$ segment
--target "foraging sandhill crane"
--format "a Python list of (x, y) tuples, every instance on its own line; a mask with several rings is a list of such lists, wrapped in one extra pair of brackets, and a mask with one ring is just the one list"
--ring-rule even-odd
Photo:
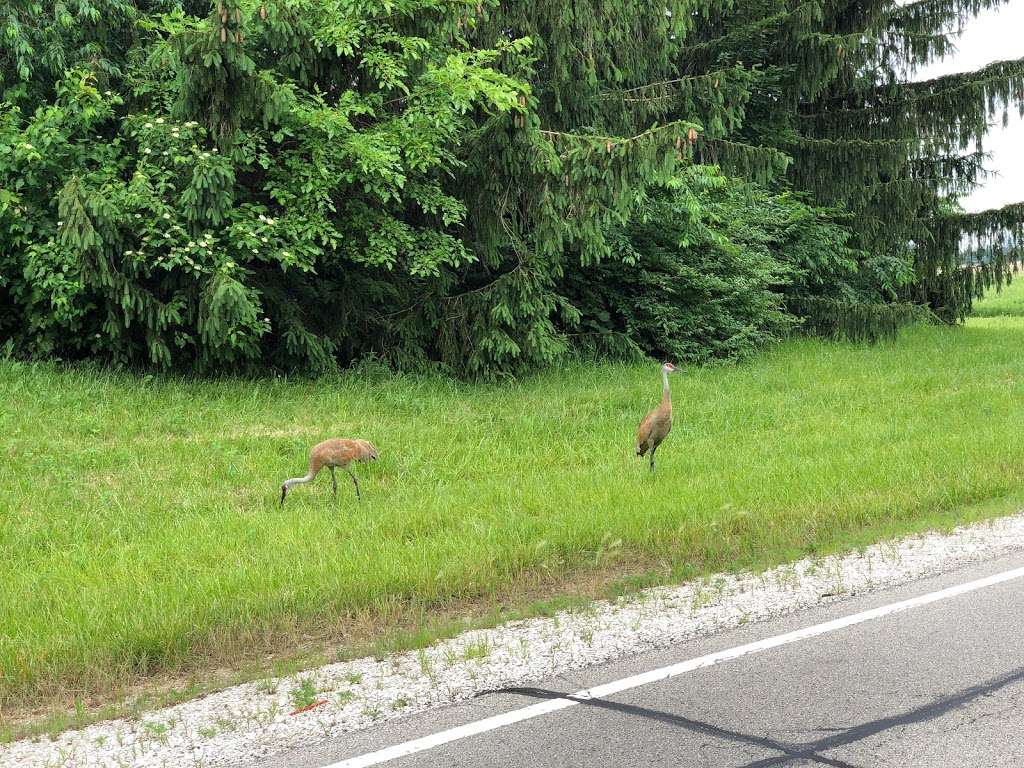
[(650, 469), (653, 473), (655, 467), (655, 451), (671, 430), (672, 422), (672, 407), (668, 377), (669, 373), (681, 371), (671, 363), (665, 363), (661, 368), (663, 384), (663, 391), (661, 403), (643, 419), (638, 428), (636, 443), (636, 455), (642, 457), (649, 451), (650, 455)]
[(355, 486), (357, 498), (361, 498), (357, 478), (348, 468), (349, 464), (378, 460), (377, 449), (367, 440), (335, 438), (320, 442), (311, 449), (309, 457), (309, 472), (303, 477), (285, 480), (281, 487), (281, 503), (282, 507), (289, 489), (295, 485), (311, 482), (325, 466), (331, 470), (334, 498), (337, 496), (337, 483), (334, 470), (339, 467), (345, 470), (351, 477)]

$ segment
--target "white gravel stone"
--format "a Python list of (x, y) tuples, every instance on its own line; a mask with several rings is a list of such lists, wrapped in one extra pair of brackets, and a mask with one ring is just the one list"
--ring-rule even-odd
[[(261, 757), (304, 746), (388, 720), (470, 698), (483, 691), (538, 682), (550, 676), (668, 646), (750, 622), (760, 621), (852, 595), (873, 591), (1024, 549), (1024, 513), (989, 522), (959, 528), (950, 535), (933, 534), (875, 545), (862, 552), (783, 565), (762, 574), (723, 575), (675, 587), (654, 588), (616, 602), (596, 602), (589, 609), (510, 623), (495, 629), (470, 631), (421, 651), (398, 654), (379, 661), (369, 658), (328, 665), (297, 676), (241, 685), (134, 719), (108, 721), (35, 742), (27, 740), (0, 746), (0, 766), (184, 768), (191, 766), (209, 768), (247, 764)], [(293, 716), (291, 692), (305, 677), (312, 677), (324, 705)]]

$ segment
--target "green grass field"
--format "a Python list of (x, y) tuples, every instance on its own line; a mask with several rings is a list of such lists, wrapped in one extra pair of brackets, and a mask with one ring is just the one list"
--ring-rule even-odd
[(1024, 276), (1018, 275), (1013, 283), (997, 291), (992, 289), (983, 300), (975, 302), (973, 314), (976, 317), (1018, 316), (1024, 317), (1024, 286), (1020, 285)]
[[(5, 437), (0, 479), (0, 713), (81, 696), (103, 698), (154, 675), (195, 673), (319, 637), (346, 643), (500, 599), (512, 606), (542, 585), (614, 570), (666, 579), (719, 569), (753, 567), (862, 544), (882, 537), (1006, 511), (1024, 489), (1024, 317), (973, 318), (965, 328), (913, 327), (892, 343), (863, 347), (795, 339), (742, 366), (695, 369), (673, 378), (676, 426), (660, 452), (657, 475), (632, 455), (635, 425), (660, 396), (657, 366), (577, 366), (506, 385), (470, 386), (434, 379), (355, 375), (328, 382), (160, 380), (12, 362), (0, 363), (0, 428)], [(303, 474), (308, 446), (327, 436), (359, 436), (376, 442), (381, 461), (356, 468), (364, 493), (360, 504), (343, 474), (337, 502), (331, 498), (329, 474), (291, 492), (283, 509), (277, 506), (281, 479)], [(997, 301), (1021, 300), (1021, 281)]]

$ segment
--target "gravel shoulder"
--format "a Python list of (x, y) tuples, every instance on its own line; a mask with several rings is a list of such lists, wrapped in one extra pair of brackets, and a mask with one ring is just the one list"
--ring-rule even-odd
[[(472, 698), (483, 691), (528, 684), (552, 676), (662, 648), (750, 623), (786, 615), (804, 608), (834, 602), (1024, 550), (1024, 513), (954, 530), (950, 535), (932, 534), (879, 544), (857, 553), (787, 564), (760, 574), (723, 575), (675, 587), (656, 588), (612, 602), (595, 602), (587, 610), (510, 623), (490, 630), (471, 631), (418, 652), (332, 664), (296, 676), (241, 685), (132, 720), (113, 720), (66, 733), (52, 740), (24, 741), (0, 746), (0, 766), (241, 766), (281, 752), (315, 745), (343, 734)], [(310, 709), (296, 713), (296, 701), (314, 703)]]

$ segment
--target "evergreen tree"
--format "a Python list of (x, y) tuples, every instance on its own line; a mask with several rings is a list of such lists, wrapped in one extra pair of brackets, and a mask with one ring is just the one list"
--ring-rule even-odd
[[(420, 311), (444, 311), (427, 323), (441, 326), (439, 354), (447, 361), (466, 360), (470, 371), (482, 372), (491, 364), (512, 371), (548, 362), (563, 352), (583, 317), (562, 286), (565, 280), (577, 285), (590, 279), (590, 268), (604, 260), (621, 258), (621, 251), (613, 248), (608, 236), (642, 213), (649, 189), (662, 187), (693, 161), (695, 146), (714, 147), (722, 164), (764, 181), (784, 169), (788, 158), (773, 148), (745, 146), (725, 140), (727, 130), (740, 124), (749, 90), (711, 74), (676, 89), (685, 92), (685, 107), (663, 120), (665, 111), (637, 107), (649, 98), (647, 83), (663, 81), (672, 74), (680, 42), (692, 29), (696, 18), (709, 12), (707, 0), (672, 0), (660, 6), (634, 0), (567, 3), (556, 0), (528, 0), (485, 7), (472, 28), (477, 45), (488, 48), (505, 39), (527, 38), (533, 42), (533, 65), (511, 72), (531, 85), (525, 115), (499, 115), (488, 121), (471, 141), (461, 181), (471, 215), (467, 241), (481, 261), (457, 291)], [(743, 68), (733, 68), (734, 79), (748, 86), (752, 78)]]
[[(1018, 253), (1008, 245), (1022, 231), (1021, 205), (968, 216), (959, 211), (955, 201), (985, 178), (984, 136), (991, 120), (1014, 108), (1024, 112), (1024, 59), (993, 64), (979, 71), (920, 81), (908, 81), (917, 68), (952, 51), (957, 29), (982, 11), (1000, 6), (1006, 0), (920, 0), (905, 5), (892, 0), (763, 0), (719, 7), (695, 30), (679, 53), (678, 71), (689, 74), (743, 67), (753, 82), (743, 123), (735, 132), (737, 140), (776, 148), (793, 159), (788, 179), (795, 188), (809, 191), (820, 205), (846, 207), (859, 249), (892, 266), (878, 286), (880, 298), (926, 305), (947, 320), (963, 318), (981, 289), (1006, 277)], [(966, 237), (996, 246), (998, 256), (980, 265), (961, 265), (960, 248)], [(842, 303), (821, 303), (820, 312), (843, 313)], [(852, 309), (851, 318), (863, 319), (863, 311)]]
[[(646, 193), (690, 163), (715, 165), (751, 181), (808, 193), (825, 228), (840, 219), (856, 236), (842, 248), (858, 267), (831, 281), (809, 281), (802, 293), (788, 292), (790, 308), (806, 317), (809, 330), (857, 338), (876, 338), (932, 311), (948, 321), (966, 316), (973, 294), (1006, 276), (1017, 251), (999, 247), (1000, 258), (965, 268), (958, 255), (966, 235), (990, 244), (1009, 243), (1021, 227), (1017, 206), (970, 217), (957, 211), (956, 200), (984, 178), (983, 138), (991, 117), (1012, 106), (1024, 107), (1020, 62), (997, 63), (979, 72), (908, 83), (914, 69), (953, 50), (953, 22), (964, 22), (1002, 0), (927, 0), (903, 6), (892, 0), (866, 2), (774, 0), (644, 3), (563, 3), (533, 0), (500, 6), (477, 26), (484, 45), (506, 35), (531, 37), (538, 59), (528, 76), (532, 89), (529, 115), (482, 132), (469, 165), (474, 249), (483, 254), (479, 282), (461, 303), (452, 351), (465, 352), (467, 337), (495, 336), (482, 361), (499, 349), (505, 361), (547, 359), (559, 352), (557, 328), (573, 330), (582, 315), (558, 287), (566, 270), (584, 272), (571, 280), (576, 287), (587, 282), (587, 266), (611, 257), (606, 234), (643, 210)], [(551, 150), (567, 160), (584, 148), (585, 164), (536, 163)], [(496, 306), (506, 320), (503, 327), (483, 319)], [(630, 145), (631, 136), (650, 140), (645, 154)], [(660, 136), (682, 142), (679, 153)]]

